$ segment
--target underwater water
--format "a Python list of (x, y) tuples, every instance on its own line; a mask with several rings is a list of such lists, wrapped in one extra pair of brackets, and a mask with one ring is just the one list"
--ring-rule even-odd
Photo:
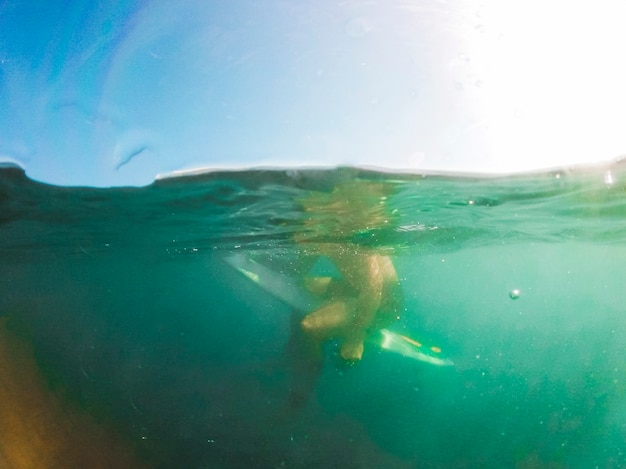
[[(222, 172), (158, 180), (148, 187), (103, 189), (54, 187), (33, 182), (15, 167), (0, 168), (0, 462), (6, 467), (27, 467), (37, 456), (39, 467), (273, 467), (418, 468), (475, 467), (625, 467), (626, 428), (626, 164), (622, 161), (610, 166), (494, 178), (441, 175), (393, 174), (355, 169)], [(389, 256), (395, 266), (405, 299), (401, 316), (387, 328), (420, 343), (432, 344), (453, 366), (436, 366), (366, 342), (362, 359), (351, 367), (340, 359), (337, 341), (325, 342), (322, 366), (296, 381), (290, 345), (299, 318), (291, 306), (223, 261), (241, 252), (281, 271), (304, 257), (321, 257), (328, 245)], [(307, 387), (304, 399), (293, 406), (289, 397), (295, 385)]]

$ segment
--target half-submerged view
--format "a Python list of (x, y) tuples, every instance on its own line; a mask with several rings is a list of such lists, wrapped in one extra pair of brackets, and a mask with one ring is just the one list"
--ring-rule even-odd
[(623, 161), (606, 166), (489, 178), (427, 174), (396, 174), (356, 169), (214, 172), (161, 179), (143, 188), (69, 188), (42, 184), (27, 178), (21, 169), (6, 164), (0, 171), (0, 462), (2, 468), (277, 468), (624, 467), (626, 431), (626, 311), (622, 294), (626, 275), (626, 167)]

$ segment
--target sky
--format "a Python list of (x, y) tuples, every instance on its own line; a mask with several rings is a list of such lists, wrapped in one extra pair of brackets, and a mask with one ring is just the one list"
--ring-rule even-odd
[(145, 0), (87, 1), (3, 0), (0, 9), (0, 161), (18, 163), (32, 179), (52, 184), (76, 186), (138, 186), (148, 184), (158, 175), (200, 168), (217, 168), (360, 165), (414, 171), (506, 173), (617, 159), (626, 153), (626, 63), (623, 58), (626, 30), (620, 23), (626, 12), (622, 0), (601, 0), (594, 2), (487, 0), (391, 0), (387, 1), (193, 0), (170, 2)]

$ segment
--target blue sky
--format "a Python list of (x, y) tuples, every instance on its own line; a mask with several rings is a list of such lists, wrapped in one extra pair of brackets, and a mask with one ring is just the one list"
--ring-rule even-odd
[(202, 167), (283, 166), (355, 164), (414, 170), (507, 172), (614, 159), (626, 151), (625, 73), (620, 45), (626, 43), (626, 34), (618, 21), (626, 12), (619, 1), (601, 0), (592, 10), (557, 1), (551, 3), (459, 0), (445, 3), (434, 0), (367, 2), (265, 0), (261, 1), (67, 1), (7, 0), (0, 5), (0, 161), (18, 161), (34, 179), (55, 184), (105, 186), (149, 184), (157, 174)]

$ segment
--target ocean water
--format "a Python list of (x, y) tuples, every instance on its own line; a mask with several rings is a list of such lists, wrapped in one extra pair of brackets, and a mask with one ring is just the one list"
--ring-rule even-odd
[[(102, 189), (55, 187), (31, 181), (18, 168), (0, 168), (0, 462), (6, 467), (28, 467), (27, 459), (39, 457), (38, 467), (317, 468), (625, 467), (626, 429), (626, 162), (620, 161), (608, 166), (503, 177), (396, 174), (349, 168), (326, 170), (263, 170), (207, 173), (159, 180), (147, 187)], [(454, 366), (436, 366), (366, 343), (362, 359), (351, 367), (341, 361), (336, 340), (325, 343), (322, 366), (295, 377), (291, 343), (299, 318), (292, 308), (223, 261), (240, 253), (280, 269), (322, 256), (328, 246), (389, 256), (398, 272), (405, 299), (400, 319), (388, 328), (421, 343), (435, 344)], [(294, 405), (289, 396), (295, 387), (305, 387), (304, 399)]]

